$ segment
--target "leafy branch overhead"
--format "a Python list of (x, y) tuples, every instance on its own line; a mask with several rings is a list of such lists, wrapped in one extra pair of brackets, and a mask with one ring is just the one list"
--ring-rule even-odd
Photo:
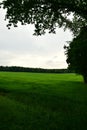
[[(18, 22), (21, 22), (22, 25), (30, 24), (34, 24), (35, 26), (35, 35), (39, 35), (44, 34), (47, 29), (49, 30), (49, 33), (55, 33), (56, 29), (56, 27), (63, 27), (64, 29), (68, 28), (76, 35), (78, 34), (80, 29), (85, 26), (87, 26), (87, 0), (4, 0), (0, 3), (1, 7), (2, 7), (7, 10), (6, 17), (5, 15), (5, 20), (8, 19), (9, 21), (8, 25), (6, 26), (10, 29), (11, 26), (17, 27), (18, 26)], [(69, 17), (72, 15), (72, 18)]]

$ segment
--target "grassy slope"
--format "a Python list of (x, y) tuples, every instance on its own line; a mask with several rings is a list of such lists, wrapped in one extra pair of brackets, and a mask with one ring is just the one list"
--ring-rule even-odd
[(84, 83), (83, 85), (82, 77), (78, 75), (72, 74), (46, 74), (26, 73), (12, 73), (0, 72), (0, 130), (69, 130), (67, 129), (74, 130), (83, 130), (87, 129), (87, 87)]

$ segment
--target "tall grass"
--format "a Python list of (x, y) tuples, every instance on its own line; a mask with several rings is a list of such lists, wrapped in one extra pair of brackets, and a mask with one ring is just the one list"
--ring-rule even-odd
[(81, 76), (73, 74), (44, 74), (38, 73), (40, 74), (34, 73), (22, 73), (4, 72), (0, 72), (0, 130), (66, 130), (70, 129), (71, 130), (86, 130), (87, 128), (87, 85), (84, 84)]

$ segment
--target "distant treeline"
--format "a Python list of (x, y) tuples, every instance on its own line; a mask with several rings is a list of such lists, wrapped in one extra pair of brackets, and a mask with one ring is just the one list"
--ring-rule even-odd
[(14, 72), (31, 72), (44, 73), (71, 73), (71, 71), (67, 69), (49, 69), (35, 68), (30, 68), (24, 67), (12, 66), (8, 67), (10, 66), (0, 66), (0, 71)]

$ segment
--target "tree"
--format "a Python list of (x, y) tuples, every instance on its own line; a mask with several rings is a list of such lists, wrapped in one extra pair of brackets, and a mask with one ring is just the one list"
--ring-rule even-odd
[[(79, 31), (82, 27), (87, 25), (87, 0), (3, 0), (2, 4), (1, 2), (2, 7), (7, 9), (7, 12), (5, 18), (9, 20), (8, 29), (12, 25), (16, 27), (18, 22), (21, 22), (22, 25), (29, 24), (34, 24), (35, 26), (35, 34), (38, 35), (44, 34), (46, 29), (50, 30), (49, 31), (49, 33), (55, 33), (55, 30), (57, 26), (59, 27), (63, 27), (64, 29), (69, 28), (73, 31), (73, 33), (78, 35)], [(71, 13), (72, 13), (73, 13), (73, 17), (71, 21), (68, 17)]]
[(71, 41), (69, 46), (65, 46), (67, 58), (67, 62), (69, 66), (68, 65), (69, 69), (73, 70), (77, 73), (82, 75), (84, 79), (84, 82), (87, 83), (87, 28), (82, 28), (80, 33), (78, 37), (77, 35), (76, 39), (75, 37), (72, 42)]

